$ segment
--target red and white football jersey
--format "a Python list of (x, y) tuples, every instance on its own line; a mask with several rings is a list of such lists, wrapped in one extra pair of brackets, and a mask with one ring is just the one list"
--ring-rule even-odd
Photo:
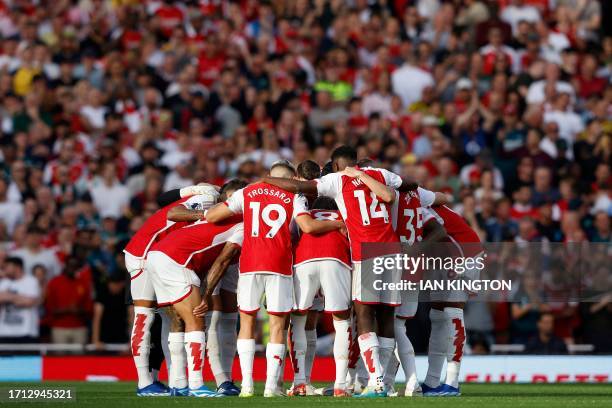
[(218, 223), (208, 223), (205, 219), (195, 222), (173, 231), (151, 247), (151, 252), (156, 251), (162, 252), (179, 265), (197, 272), (208, 270), (212, 265), (226, 243), (231, 242), (241, 246), (243, 239), (243, 231), (242, 216), (236, 215)]
[(401, 242), (411, 245), (422, 240), (423, 228), (423, 214), (425, 210), (423, 207), (427, 207), (433, 204), (436, 195), (431, 191), (418, 187), (417, 189), (405, 192), (396, 192), (396, 199), (392, 207), (392, 216), (394, 229), (399, 237)]
[(125, 247), (123, 252), (128, 253), (137, 258), (145, 258), (147, 253), (154, 242), (158, 241), (164, 237), (170, 232), (183, 227), (189, 223), (185, 222), (176, 222), (167, 220), (167, 215), (170, 210), (178, 205), (182, 205), (190, 209), (201, 210), (205, 209), (205, 200), (203, 195), (197, 195), (189, 197), (182, 198), (160, 209), (148, 218), (137, 232), (133, 236)]
[(446, 206), (438, 206), (434, 207), (428, 207), (424, 215), (424, 224), (434, 219), (443, 226), (452, 242), (455, 243), (460, 252), (460, 256), (473, 257), (478, 255), (483, 249), (479, 236), (460, 215)]
[[(338, 173), (331, 173), (317, 180), (317, 188), (319, 196), (325, 196), (335, 199), (347, 229), (351, 246), (351, 255), (353, 263), (362, 261), (362, 243), (398, 243), (399, 239), (393, 229), (391, 221), (391, 205), (378, 200), (377, 196), (360, 180)], [(372, 168), (362, 168), (361, 170), (380, 182), (395, 189), (399, 188), (402, 182), (401, 178), (397, 175), (384, 169)]]
[[(351, 263), (350, 256), (350, 246), (347, 237), (338, 230), (334, 230), (321, 234), (313, 234), (303, 233), (300, 238), (295, 250), (295, 262), (294, 266), (309, 262), (323, 260), (335, 260), (345, 265), (349, 268)], [(317, 220), (341, 220), (341, 216), (338, 211), (314, 209), (310, 211), (310, 215)]]
[(237, 214), (243, 214), (244, 220), (244, 241), (240, 259), (240, 273), (267, 273), (291, 276), (293, 263), (291, 234), (290, 227), (291, 221), (300, 215), (308, 214), (306, 200), (304, 196), (291, 193), (266, 183), (255, 183), (235, 192), (225, 203), (231, 211)]

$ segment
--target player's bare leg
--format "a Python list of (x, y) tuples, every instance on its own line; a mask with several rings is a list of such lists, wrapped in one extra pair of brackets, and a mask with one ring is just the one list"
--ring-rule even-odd
[(168, 317), (170, 323), (168, 339), (168, 345), (171, 363), (169, 369), (169, 385), (172, 391), (172, 395), (177, 396), (184, 396), (188, 395), (188, 385), (186, 373), (187, 360), (187, 356), (185, 348), (185, 326), (183, 321), (173, 307), (165, 307), (162, 312)]
[(134, 319), (131, 336), (131, 347), (134, 363), (137, 370), (138, 378), (138, 388), (141, 389), (153, 384), (153, 378), (149, 368), (149, 356), (151, 344), (150, 343), (151, 336), (150, 329), (155, 317), (155, 301), (145, 300), (135, 300), (133, 301)]
[(193, 313), (194, 308), (201, 304), (201, 296), (199, 287), (192, 285), (192, 290), (186, 298), (173, 305), (175, 310), (185, 324), (185, 349), (187, 354), (188, 382), (191, 396), (202, 397), (217, 395), (211, 391), (204, 385), (202, 371), (203, 371), (205, 350), (205, 325), (203, 319), (195, 316)]
[(227, 395), (238, 395), (239, 390), (232, 382), (232, 369), (234, 358), (236, 353), (237, 331), (237, 323), (238, 315), (237, 310), (236, 293), (221, 289), (218, 295), (213, 295), (209, 304), (212, 304), (211, 321), (208, 327), (207, 342), (207, 350), (209, 362), (218, 388), (224, 389), (230, 387), (234, 390)]

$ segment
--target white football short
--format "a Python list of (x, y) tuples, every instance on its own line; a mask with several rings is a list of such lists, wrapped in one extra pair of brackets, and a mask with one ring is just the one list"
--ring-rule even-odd
[(295, 295), (295, 308), (299, 311), (303, 311), (311, 309), (316, 295), (320, 292), (324, 298), (324, 310), (327, 312), (337, 312), (349, 310), (351, 301), (350, 295), (351, 281), (351, 273), (349, 268), (345, 265), (335, 260), (318, 260), (300, 264), (295, 269), (293, 280)]
[[(353, 301), (365, 304), (382, 304), (392, 306), (399, 306), (401, 301), (400, 292), (399, 290), (390, 289), (384, 284), (389, 283), (398, 283), (401, 278), (401, 271), (397, 268), (383, 268), (383, 271), (379, 274), (374, 273), (371, 262), (359, 261), (361, 262), (353, 262), (352, 289), (352, 297)], [(395, 255), (388, 256), (395, 258)], [(368, 267), (368, 271), (363, 269)]]
[(264, 294), (265, 298), (266, 309), (269, 314), (282, 314), (289, 313), (292, 309), (294, 303), (293, 288), (293, 280), (291, 276), (286, 276), (278, 274), (264, 273), (253, 273), (243, 274), (241, 273), (238, 278), (237, 299), (239, 310), (246, 313), (255, 313), (260, 309)]
[(192, 270), (179, 265), (164, 253), (156, 251), (152, 251), (147, 255), (146, 269), (149, 271), (159, 306), (166, 306), (180, 302), (190, 294), (193, 286), (200, 287), (200, 280), (196, 273)]
[(145, 267), (146, 259), (134, 257), (132, 254), (125, 252), (125, 265), (130, 277), (130, 289), (132, 300), (140, 300), (155, 301), (156, 299), (154, 288), (151, 278)]

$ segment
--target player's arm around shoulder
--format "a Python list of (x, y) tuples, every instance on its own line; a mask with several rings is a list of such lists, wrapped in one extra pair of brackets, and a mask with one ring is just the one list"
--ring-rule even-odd
[(312, 181), (304, 181), (292, 179), (277, 177), (266, 176), (261, 179), (262, 183), (263, 182), (277, 187), (292, 193), (298, 194), (301, 193), (307, 195), (317, 195), (317, 187), (316, 182)]
[(239, 189), (232, 194), (225, 202), (219, 203), (207, 210), (205, 217), (208, 222), (214, 223), (222, 221), (234, 215), (243, 213), (244, 201), (243, 189)]
[(196, 210), (187, 208), (182, 205), (177, 205), (169, 210), (167, 216), (168, 221), (181, 222), (194, 222), (200, 220), (204, 218), (207, 210)]
[(369, 175), (365, 172), (353, 167), (347, 167), (343, 172), (343, 174), (361, 181), (377, 196), (380, 201), (387, 203), (392, 203), (395, 199), (395, 193), (394, 189), (378, 181)]
[(213, 223), (220, 222), (234, 215), (234, 214), (227, 205), (226, 203), (219, 203), (206, 211), (205, 217), (208, 222)]
[(345, 226), (343, 222), (338, 220), (317, 220), (312, 218), (310, 214), (304, 213), (296, 217), (296, 222), (302, 232), (310, 234), (321, 234), (332, 231), (341, 229)]

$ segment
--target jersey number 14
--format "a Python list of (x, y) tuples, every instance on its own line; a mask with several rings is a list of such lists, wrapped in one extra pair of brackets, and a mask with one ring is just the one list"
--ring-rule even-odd
[(363, 190), (354, 190), (354, 197), (356, 197), (358, 201), (360, 213), (362, 220), (363, 225), (370, 225), (371, 219), (379, 218), (383, 218), (385, 223), (389, 223), (389, 219), (387, 209), (384, 204), (379, 202), (377, 196), (372, 192), (370, 192), (370, 196), (372, 200), (368, 208), (366, 201), (366, 192)]

